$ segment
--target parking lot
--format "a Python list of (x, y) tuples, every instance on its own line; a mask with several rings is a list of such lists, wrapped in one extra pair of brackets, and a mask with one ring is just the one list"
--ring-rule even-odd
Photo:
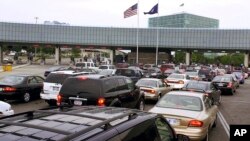
[[(249, 93), (250, 87), (249, 88), (250, 82), (248, 78), (242, 86), (241, 84), (239, 90), (238, 88), (235, 95), (223, 95), (221, 104), (219, 107), (219, 122), (217, 127), (209, 133), (210, 138), (209, 140), (217, 141), (222, 140), (228, 140), (228, 134), (229, 130), (228, 125), (233, 124), (246, 124), (250, 123), (250, 114), (248, 110), (250, 103), (249, 101), (250, 97)], [(28, 65), (15, 69), (14, 69), (10, 72), (2, 72), (0, 73), (0, 77), (13, 74), (36, 74), (42, 76), (43, 76), (45, 70), (52, 66), (44, 65)], [(15, 113), (19, 113), (27, 111), (39, 109), (48, 107), (48, 104), (42, 100), (36, 100), (28, 103), (23, 103), (15, 101), (8, 101), (12, 106), (15, 111)], [(146, 110), (148, 110), (154, 106), (155, 102), (153, 101), (146, 101)]]

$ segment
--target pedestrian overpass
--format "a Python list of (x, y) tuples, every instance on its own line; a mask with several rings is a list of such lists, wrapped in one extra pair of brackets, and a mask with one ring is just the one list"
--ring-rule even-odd
[[(137, 41), (137, 28), (102, 27), (73, 26), (59, 25), (32, 24), (22, 23), (16, 23), (0, 22), (0, 45), (1, 47), (10, 45), (31, 46), (55, 46), (55, 55), (56, 63), (60, 65), (60, 48), (66, 46), (71, 47), (90, 48), (111, 49), (114, 56), (114, 51), (117, 49), (127, 49), (136, 50), (138, 44), (139, 52), (146, 50), (155, 51), (157, 42), (157, 28), (139, 28), (138, 32), (138, 43)], [(244, 65), (248, 67), (249, 61), (250, 39), (250, 29), (207, 29), (163, 28), (159, 28), (158, 36), (159, 34), (158, 46), (159, 50), (167, 52), (181, 49), (186, 51), (186, 64), (190, 64), (190, 58), (191, 54), (194, 50), (218, 52), (224, 51), (227, 52), (244, 52), (245, 56), (244, 61)], [(2, 50), (0, 47), (1, 60), (2, 60)]]

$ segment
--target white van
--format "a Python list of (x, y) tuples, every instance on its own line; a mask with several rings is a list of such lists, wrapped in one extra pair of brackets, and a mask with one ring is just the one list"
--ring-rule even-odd
[(63, 83), (68, 77), (73, 76), (88, 74), (92, 74), (92, 72), (76, 72), (72, 70), (64, 70), (66, 71), (61, 71), (51, 72), (46, 78), (43, 84), (43, 90), (40, 95), (41, 99), (43, 99), (51, 106), (55, 106), (56, 104), (57, 96), (61, 88)]

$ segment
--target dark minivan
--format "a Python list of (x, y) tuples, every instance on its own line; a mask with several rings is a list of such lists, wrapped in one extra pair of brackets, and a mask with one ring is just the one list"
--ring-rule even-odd
[(144, 93), (139, 90), (134, 84), (130, 78), (123, 76), (110, 76), (98, 75), (94, 75), (70, 77), (66, 79), (61, 89), (57, 98), (57, 104), (60, 105), (87, 105), (110, 106), (122, 107), (133, 108), (137, 108), (143, 110), (145, 105), (144, 98)]

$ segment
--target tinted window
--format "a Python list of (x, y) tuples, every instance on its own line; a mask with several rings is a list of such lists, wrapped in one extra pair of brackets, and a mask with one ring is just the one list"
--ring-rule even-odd
[(116, 80), (118, 80), (118, 85), (117, 89), (120, 90), (127, 90), (128, 88), (128, 84), (127, 86), (124, 80), (125, 79), (120, 78)]
[(152, 120), (148, 120), (150, 121), (147, 121), (135, 126), (120, 134), (120, 139), (123, 141), (158, 141), (160, 140), (158, 136), (157, 131)]
[(126, 69), (117, 69), (115, 73), (115, 74), (120, 75), (131, 77), (129, 76), (135, 76), (135, 71), (134, 70)]
[(70, 75), (69, 74), (65, 74), (55, 73), (50, 73), (45, 80), (45, 82), (52, 83), (58, 83), (63, 84), (63, 83), (67, 77), (68, 78)]
[(99, 66), (99, 69), (108, 69), (108, 66)]
[(63, 85), (60, 91), (60, 94), (66, 95), (70, 95), (70, 94), (74, 95), (79, 94), (86, 96), (93, 97), (91, 96), (95, 97), (97, 94), (99, 97), (101, 90), (101, 86), (102, 88), (101, 82), (100, 80), (90, 79), (89, 79), (85, 77), (78, 77), (76, 78), (72, 77), (67, 79), (66, 80)]
[(132, 80), (127, 78), (125, 78), (126, 82), (126, 84), (127, 84), (129, 89), (132, 90), (134, 90), (134, 84)]
[(105, 93), (113, 92), (117, 89), (116, 88), (117, 81), (116, 81), (113, 79), (109, 79), (105, 81), (104, 82), (104, 87), (105, 91), (104, 89)]
[(44, 79), (40, 77), (36, 77), (38, 83), (42, 83), (44, 80)]
[(173, 131), (172, 131), (170, 126), (168, 125), (166, 120), (161, 118), (157, 118), (155, 121), (156, 126), (158, 130), (159, 136), (160, 134), (161, 141), (170, 141), (174, 140), (174, 136)]

